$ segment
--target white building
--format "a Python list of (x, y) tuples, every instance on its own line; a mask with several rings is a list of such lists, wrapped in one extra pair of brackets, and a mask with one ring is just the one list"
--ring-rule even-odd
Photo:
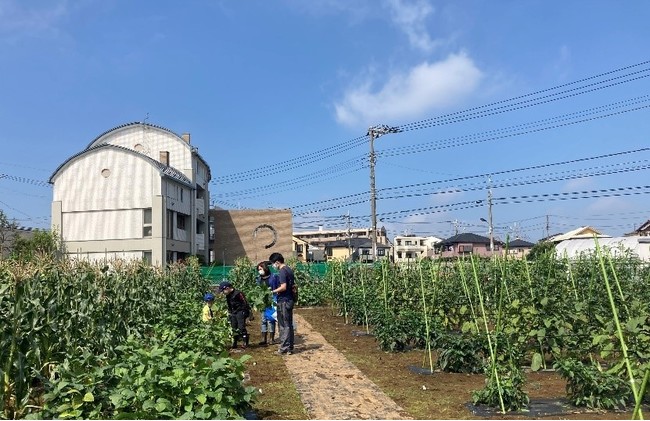
[(395, 236), (393, 242), (393, 257), (395, 262), (405, 262), (412, 261), (428, 257), (433, 257), (434, 251), (434, 245), (443, 240), (436, 237), (423, 237), (411, 235), (406, 235), (404, 236)]
[(119, 258), (132, 259), (145, 259), (159, 266), (196, 254), (207, 263), (209, 256), (209, 183), (211, 176), (209, 166), (190, 143), (190, 134), (178, 135), (167, 129), (149, 124), (136, 122), (116, 127), (95, 138), (85, 149), (69, 158), (55, 170), (49, 181), (53, 184), (52, 227), (60, 235), (66, 252), (70, 255), (91, 260)]

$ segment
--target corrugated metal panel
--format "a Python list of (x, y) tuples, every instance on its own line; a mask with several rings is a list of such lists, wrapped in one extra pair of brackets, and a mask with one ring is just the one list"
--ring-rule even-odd
[(107, 149), (90, 155), (71, 163), (69, 168), (61, 173), (55, 185), (53, 196), (55, 201), (62, 201), (62, 212), (132, 208), (142, 208), (151, 207), (152, 196), (160, 194), (159, 172), (144, 160), (137, 156), (118, 149)]
[(116, 145), (141, 152), (154, 160), (158, 160), (160, 151), (169, 151), (169, 166), (177, 169), (183, 173), (191, 180), (192, 176), (191, 170), (192, 166), (192, 159), (191, 148), (184, 141), (173, 134), (145, 126), (136, 126), (119, 131), (112, 136), (103, 139), (105, 143)]
[(80, 241), (103, 240), (125, 239), (142, 238), (143, 232), (143, 212), (140, 208), (127, 210), (63, 213), (63, 238), (67, 241)]
[(92, 253), (71, 253), (70, 257), (91, 261), (97, 261), (99, 262), (117, 260), (115, 259), (132, 260), (139, 260), (143, 258), (143, 251), (125, 251), (123, 252)]

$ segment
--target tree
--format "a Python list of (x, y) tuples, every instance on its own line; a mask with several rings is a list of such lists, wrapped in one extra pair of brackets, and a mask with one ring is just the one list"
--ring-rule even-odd
[(18, 237), (17, 229), (18, 227), (15, 221), (10, 221), (4, 212), (0, 209), (0, 259), (8, 255), (11, 251)]
[(62, 251), (62, 249), (56, 232), (35, 230), (33, 236), (29, 239), (20, 237), (16, 239), (11, 253), (11, 257), (17, 260), (21, 260), (25, 261), (32, 260), (37, 256), (41, 256), (53, 258), (59, 257)]
[(526, 258), (530, 261), (538, 259), (544, 257), (555, 256), (555, 244), (551, 242), (547, 241), (542, 241), (535, 244), (527, 255)]

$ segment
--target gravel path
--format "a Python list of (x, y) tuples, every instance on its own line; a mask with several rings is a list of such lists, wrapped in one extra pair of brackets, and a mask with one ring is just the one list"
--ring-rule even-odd
[(297, 325), (295, 349), (294, 354), (285, 356), (283, 358), (299, 393), (302, 401), (311, 419), (411, 419), (406, 412), (387, 396), (379, 388), (332, 346), (300, 315), (294, 314), (294, 319)]

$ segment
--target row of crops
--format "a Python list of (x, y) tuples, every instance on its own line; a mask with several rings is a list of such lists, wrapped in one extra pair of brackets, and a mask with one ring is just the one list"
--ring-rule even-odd
[(441, 370), (451, 372), (486, 373), (486, 387), (473, 393), (474, 403), (490, 405), (503, 411), (522, 409), (530, 402), (524, 390), (526, 370), (555, 369), (567, 382), (567, 396), (575, 405), (609, 409), (634, 408), (634, 417), (641, 416), (640, 405), (650, 399), (646, 386), (650, 369), (650, 267), (630, 254), (618, 253), (615, 258), (607, 251), (598, 249), (597, 253), (574, 260), (558, 259), (552, 253), (540, 256), (531, 261), (503, 257), (484, 259), (471, 256), (458, 260), (425, 260), (409, 265), (393, 265), (386, 262), (372, 266), (330, 262), (326, 277), (310, 288), (328, 297), (337, 311), (347, 322), (362, 325), (375, 336), (379, 346), (388, 351), (401, 351), (416, 348), (425, 350), (427, 371)]
[(0, 259), (0, 418), (150, 419), (173, 418), (224, 419), (241, 418), (255, 397), (253, 388), (243, 386), (245, 356), (237, 360), (227, 357), (231, 333), (225, 318), (218, 318), (212, 323), (201, 323), (202, 294), (210, 288), (210, 283), (201, 276), (198, 264), (172, 265), (165, 269), (157, 269), (140, 263), (122, 264), (117, 261), (108, 266), (45, 259), (28, 262)]

